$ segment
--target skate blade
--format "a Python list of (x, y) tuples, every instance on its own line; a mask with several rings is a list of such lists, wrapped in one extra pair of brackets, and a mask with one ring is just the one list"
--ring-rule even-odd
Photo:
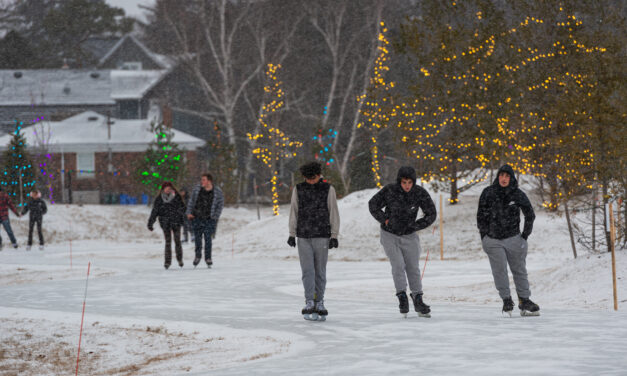
[(502, 311), (502, 315), (505, 317), (510, 317), (511, 319), (512, 315), (512, 311)]
[(407, 317), (407, 313), (401, 313), (402, 317), (406, 319)]
[(321, 321), (322, 322), (326, 321), (326, 316), (320, 315), (318, 315), (317, 321)]
[(303, 314), (303, 318), (306, 320), (310, 321), (312, 320), (311, 315), (312, 314)]
[(418, 317), (431, 318), (431, 314), (429, 313), (418, 313)]
[(540, 312), (538, 311), (534, 312), (523, 310), (520, 312), (521, 316), (525, 317), (530, 316), (540, 316)]

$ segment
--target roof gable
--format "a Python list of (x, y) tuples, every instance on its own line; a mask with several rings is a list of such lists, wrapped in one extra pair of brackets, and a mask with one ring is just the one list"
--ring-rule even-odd
[(127, 34), (118, 41), (99, 61), (98, 67), (112, 69), (121, 69), (124, 62), (138, 62), (142, 63), (142, 69), (147, 69), (151, 70), (158, 69), (170, 69), (173, 65), (171, 59), (163, 55), (157, 54), (149, 50), (145, 45), (132, 35)]

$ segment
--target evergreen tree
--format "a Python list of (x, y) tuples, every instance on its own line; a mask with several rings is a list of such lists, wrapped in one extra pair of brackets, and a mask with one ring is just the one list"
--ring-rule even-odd
[(16, 120), (16, 129), (13, 134), (13, 137), (4, 154), (3, 163), (3, 172), (0, 183), (4, 191), (16, 202), (21, 206), (23, 203), (27, 193), (34, 189), (36, 181), (33, 168), (27, 151), (27, 147), (25, 139), (21, 132), (23, 122)]
[(158, 192), (163, 182), (169, 181), (176, 185), (185, 175), (186, 165), (182, 153), (177, 144), (172, 141), (174, 134), (171, 128), (170, 128), (162, 122), (156, 123), (154, 121), (151, 125), (151, 129), (155, 136), (155, 140), (151, 143), (138, 164), (137, 169), (140, 172), (138, 178), (141, 184), (147, 187), (150, 193), (154, 195)]

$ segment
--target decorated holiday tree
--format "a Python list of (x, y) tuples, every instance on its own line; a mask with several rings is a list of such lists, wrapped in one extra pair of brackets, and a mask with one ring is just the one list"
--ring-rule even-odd
[(155, 140), (151, 143), (141, 159), (138, 166), (137, 171), (139, 171), (139, 180), (142, 185), (148, 188), (149, 192), (154, 195), (159, 191), (162, 183), (168, 181), (176, 184), (185, 175), (185, 164), (182, 153), (177, 144), (172, 141), (174, 134), (171, 128), (162, 122), (156, 123), (154, 121), (151, 125), (151, 129), (155, 136)]
[(32, 165), (27, 151), (27, 147), (25, 139), (21, 132), (23, 122), (16, 120), (15, 125), (16, 127), (9, 145), (4, 155), (3, 162), (1, 184), (3, 189), (11, 198), (15, 202), (21, 206), (27, 193), (34, 189), (36, 181)]

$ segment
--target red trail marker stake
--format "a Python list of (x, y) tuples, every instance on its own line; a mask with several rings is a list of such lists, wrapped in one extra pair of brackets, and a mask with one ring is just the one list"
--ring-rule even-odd
[(82, 312), (81, 324), (80, 331), (78, 347), (77, 361), (76, 366), (76, 371), (75, 375), (78, 375), (79, 362), (80, 358), (80, 351), (82, 335), (84, 319), (86, 300), (87, 293), (88, 281), (90, 270), (90, 262), (88, 262), (88, 266), (86, 282), (84, 298)]
[(423, 271), (421, 275), (421, 282), (422, 280), (426, 269), (426, 265), (428, 261), (429, 257), (429, 249), (427, 249), (427, 253), (424, 266), (423, 269)]

